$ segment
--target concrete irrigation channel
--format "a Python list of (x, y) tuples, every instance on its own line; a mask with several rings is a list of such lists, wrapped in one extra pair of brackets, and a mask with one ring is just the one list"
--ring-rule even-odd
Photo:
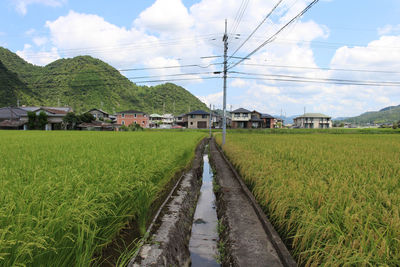
[[(196, 151), (196, 155), (191, 168), (179, 180), (156, 215), (148, 230), (148, 237), (136, 255), (131, 260), (127, 266), (247, 266), (296, 266), (296, 263), (248, 189), (232, 166), (218, 147), (213, 139), (206, 139), (201, 142)], [(210, 162), (214, 171), (211, 171)]]

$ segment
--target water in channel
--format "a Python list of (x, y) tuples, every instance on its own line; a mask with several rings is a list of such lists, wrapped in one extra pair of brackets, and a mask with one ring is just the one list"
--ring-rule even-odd
[(191, 255), (192, 267), (212, 267), (220, 266), (216, 261), (218, 237), (217, 226), (218, 221), (215, 204), (215, 196), (213, 190), (213, 174), (209, 162), (208, 154), (206, 152), (203, 157), (204, 162), (203, 169), (202, 185), (198, 202), (196, 207), (189, 246), (190, 253)]

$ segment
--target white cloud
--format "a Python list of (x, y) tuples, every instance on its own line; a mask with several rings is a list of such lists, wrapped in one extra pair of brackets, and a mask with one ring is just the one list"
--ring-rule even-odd
[(157, 0), (153, 5), (145, 10), (140, 14), (138, 19), (136, 19), (134, 23), (136, 27), (145, 31), (155, 32), (160, 34), (175, 33), (175, 34), (184, 31), (188, 31), (192, 27), (194, 23), (194, 19), (190, 16), (187, 9), (180, 0)]
[(33, 50), (31, 45), (25, 43), (24, 48), (22, 51), (16, 51), (17, 55), (18, 55), (26, 60), (31, 63), (37, 65), (42, 65), (40, 66), (46, 65), (56, 60), (60, 59), (57, 48), (53, 47), (50, 51), (40, 51), (38, 52)]
[(221, 102), (222, 104), (223, 98), (223, 93), (222, 91), (217, 93), (207, 95), (205, 96), (197, 96), (197, 98), (198, 98), (208, 106), (211, 104), (212, 105), (220, 105)]
[(20, 14), (25, 15), (26, 15), (28, 6), (34, 4), (41, 4), (46, 6), (55, 7), (59, 7), (63, 5), (68, 1), (66, 0), (12, 0), (13, 4), (15, 5), (16, 9)]
[(396, 25), (390, 25), (388, 24), (381, 28), (378, 28), (378, 34), (381, 35), (386, 35), (400, 33), (400, 24)]
[(33, 38), (33, 42), (38, 46), (41, 46), (47, 43), (48, 41), (47, 37), (37, 37)]

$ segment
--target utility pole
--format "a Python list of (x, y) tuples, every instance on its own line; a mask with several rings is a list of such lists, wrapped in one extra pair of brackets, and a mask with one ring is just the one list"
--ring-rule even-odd
[(224, 47), (224, 65), (223, 80), (224, 78), (223, 85), (223, 127), (222, 146), (226, 145), (225, 144), (226, 136), (226, 97), (227, 77), (227, 62), (228, 42), (227, 25), (227, 21), (225, 18), (225, 32), (223, 37)]

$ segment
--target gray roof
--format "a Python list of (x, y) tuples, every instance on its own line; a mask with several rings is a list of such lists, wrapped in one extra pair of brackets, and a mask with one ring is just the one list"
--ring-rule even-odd
[(248, 110), (243, 108), (238, 108), (240, 109), (237, 109), (231, 112), (232, 113), (250, 113), (252, 112)]
[(145, 112), (134, 110), (125, 110), (127, 111), (121, 111), (116, 113), (119, 114), (123, 114), (121, 113), (128, 114), (136, 114), (134, 113), (139, 114), (146, 114)]
[(195, 110), (197, 111), (193, 111), (189, 113), (186, 114), (188, 115), (209, 115), (209, 112), (207, 112), (203, 110)]
[(91, 109), (87, 112), (95, 111), (96, 110), (101, 112), (101, 113), (109, 115), (110, 114), (100, 109), (94, 108), (92, 109)]
[(264, 121), (256, 116), (252, 116), (251, 119), (251, 121)]
[(268, 118), (273, 119), (274, 117), (268, 114), (261, 114), (261, 118)]
[(38, 107), (32, 106), (30, 107), (20, 107), (20, 109), (22, 109), (26, 111), (36, 111), (40, 109), (44, 109), (57, 110), (63, 111), (67, 113), (72, 111), (72, 108), (70, 107), (43, 107), (45, 106), (41, 107), (40, 106)]
[(24, 110), (20, 108), (6, 107), (3, 108), (0, 108), (0, 119), (11, 119), (9, 118), (15, 119), (20, 118), (20, 117), (25, 115), (26, 117), (27, 111)]
[(329, 116), (325, 115), (321, 113), (304, 113), (306, 114), (297, 117), (294, 119), (303, 118), (332, 118)]

